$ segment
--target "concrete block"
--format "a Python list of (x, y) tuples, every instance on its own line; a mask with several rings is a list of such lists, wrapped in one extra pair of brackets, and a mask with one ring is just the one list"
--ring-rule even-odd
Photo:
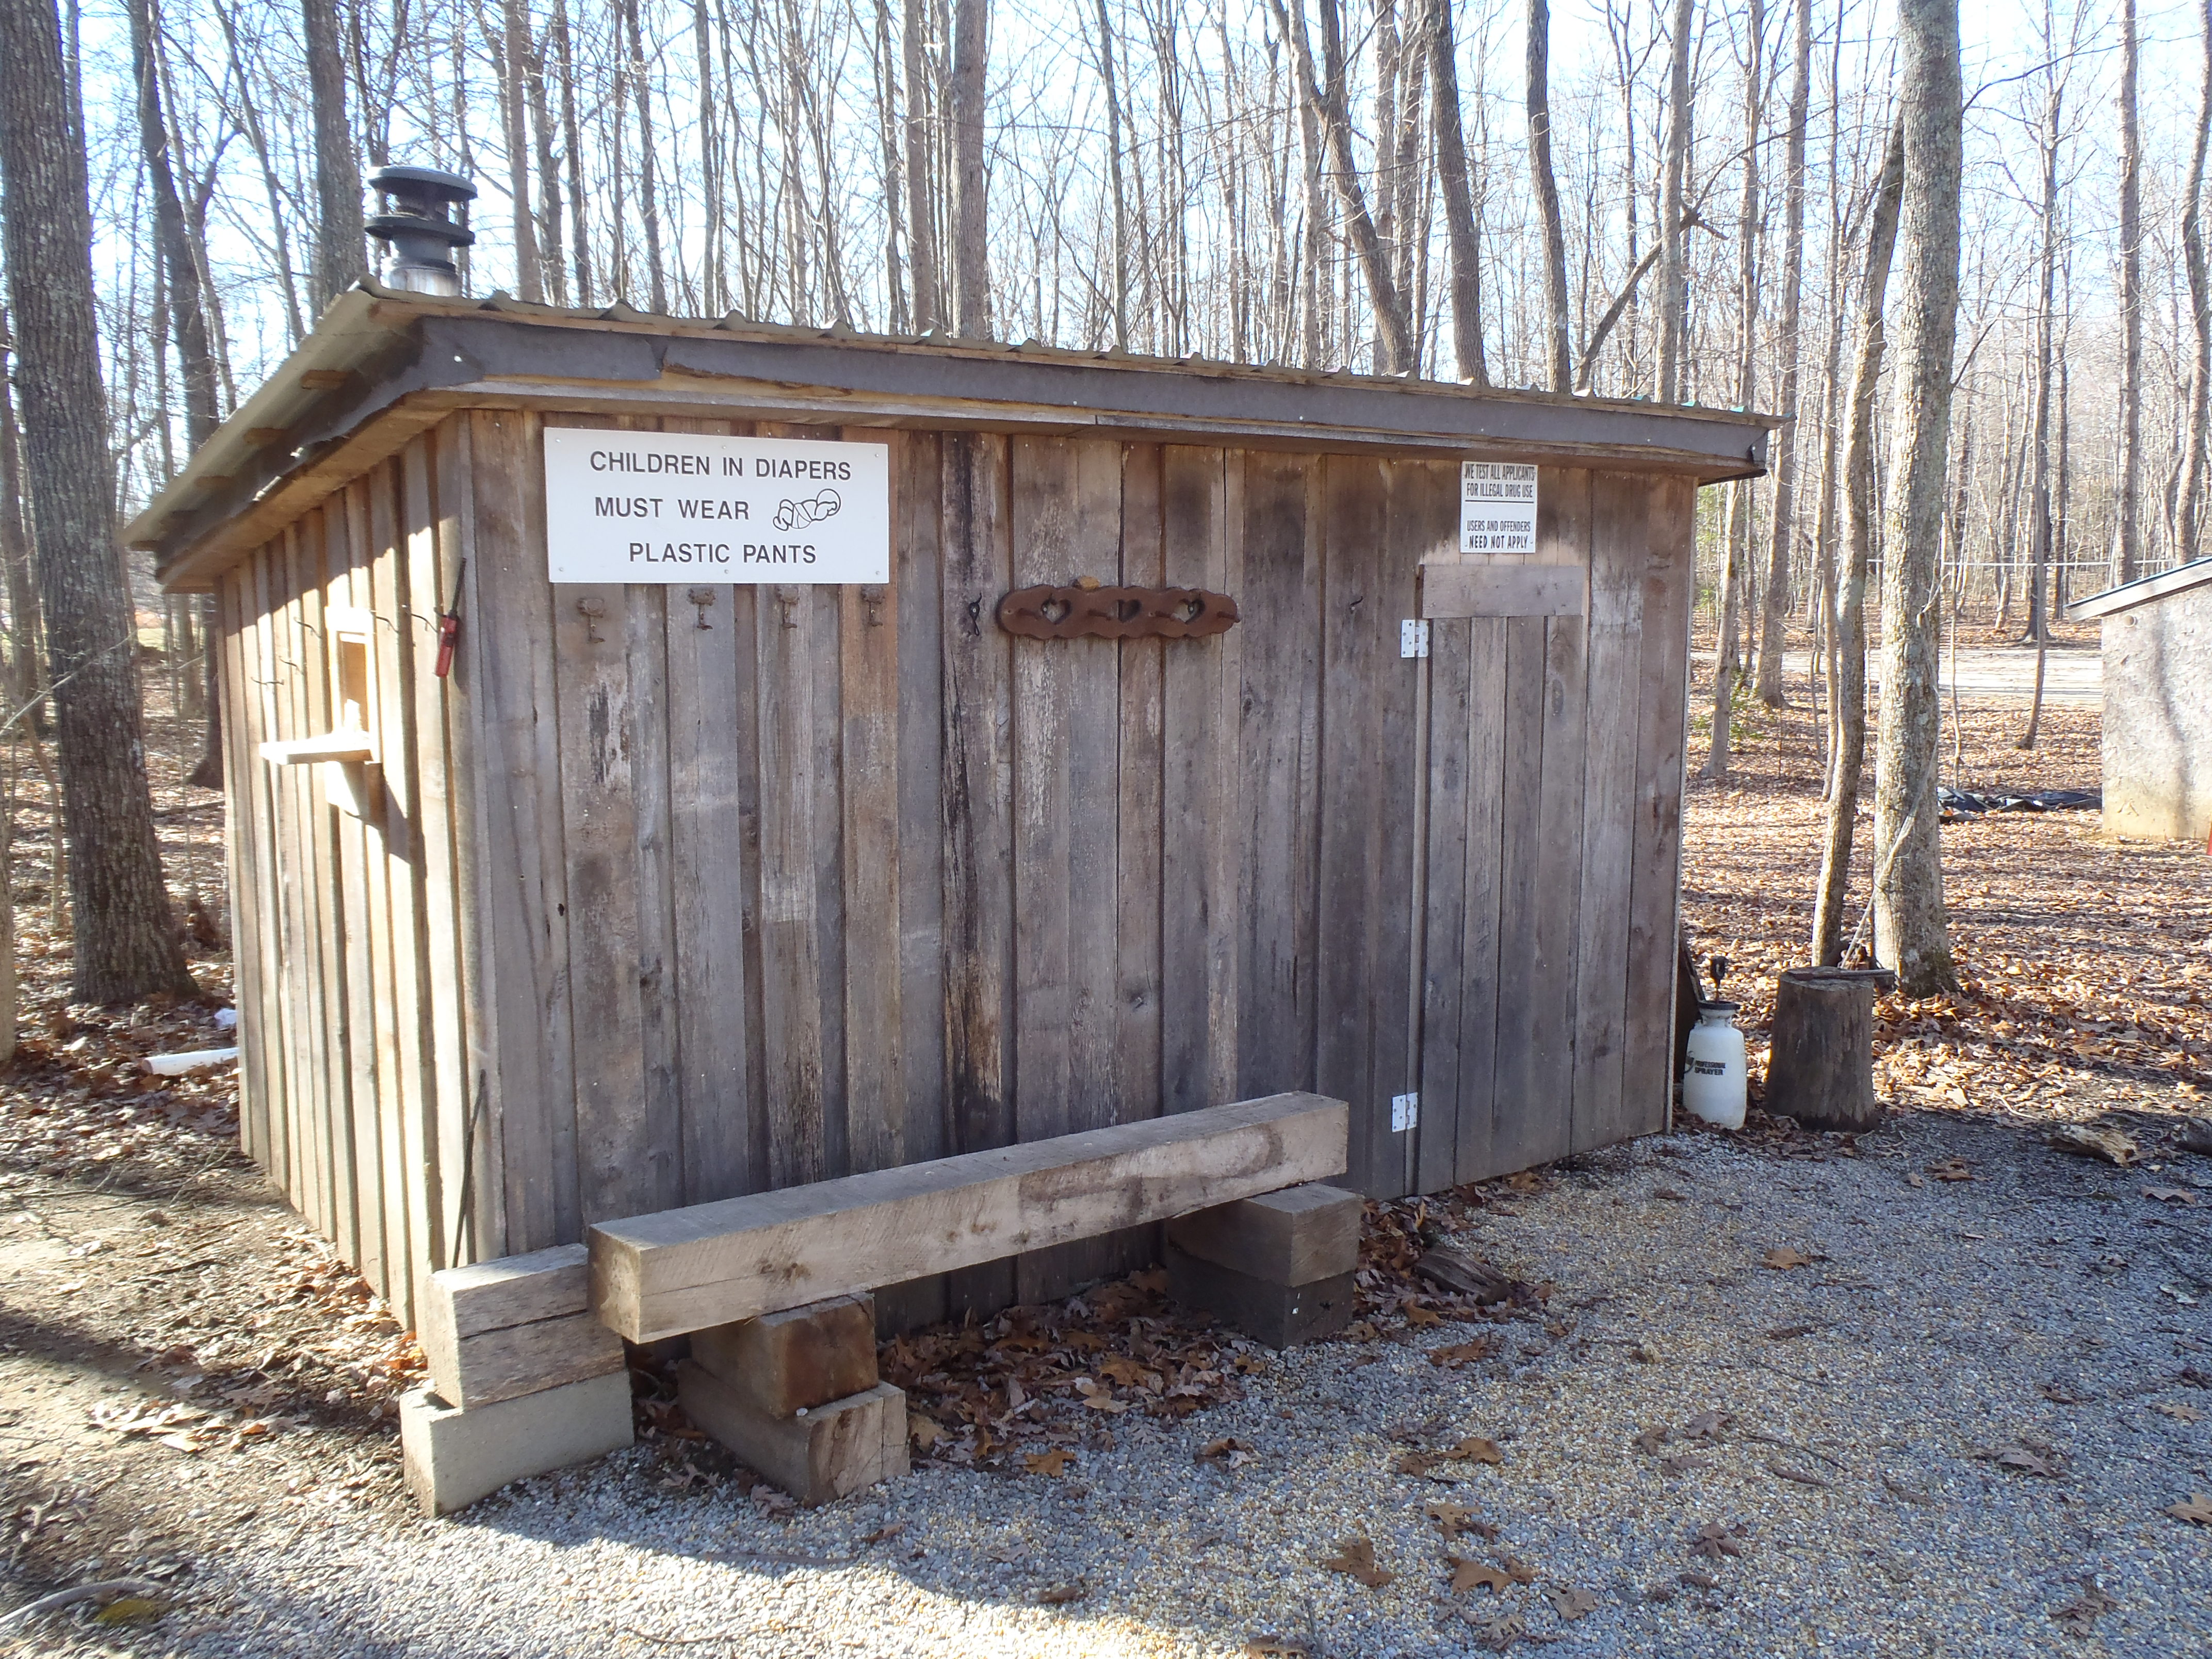
[(842, 1297), (784, 1311), (694, 1332), (690, 1338), (690, 1356), (758, 1413), (778, 1419), (863, 1393), (878, 1382), (873, 1298), (858, 1295)]
[(1297, 1286), (1318, 1282), (1356, 1271), (1364, 1204), (1358, 1194), (1322, 1183), (1310, 1183), (1203, 1210), (1176, 1219), (1168, 1224), (1169, 1242), (1190, 1255), (1271, 1284)]
[(428, 1515), (450, 1514), (516, 1480), (599, 1457), (633, 1443), (630, 1385), (625, 1371), (605, 1375), (464, 1411), (422, 1389), (402, 1396), (401, 1421), (404, 1475), (409, 1488)]
[(805, 1506), (817, 1506), (908, 1472), (907, 1407), (902, 1390), (881, 1382), (851, 1396), (808, 1409), (804, 1416), (775, 1417), (759, 1412), (713, 1372), (692, 1360), (678, 1365), (679, 1400), (693, 1423)]
[(1170, 1298), (1188, 1307), (1202, 1310), (1271, 1347), (1282, 1348), (1334, 1335), (1350, 1323), (1355, 1299), (1355, 1274), (1350, 1272), (1299, 1285), (1278, 1285), (1193, 1255), (1170, 1242), (1166, 1251)]

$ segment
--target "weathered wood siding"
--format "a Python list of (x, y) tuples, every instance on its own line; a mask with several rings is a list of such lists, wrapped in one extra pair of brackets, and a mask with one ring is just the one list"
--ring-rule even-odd
[[(459, 885), (453, 771), (459, 738), (434, 667), (437, 612), (451, 586), (459, 534), (451, 428), (423, 436), (319, 506), (223, 576), (218, 590), (240, 1046), (241, 1120), (246, 1146), (296, 1206), (406, 1316), (422, 1276), (504, 1237), (495, 1208), (478, 1201), (475, 1237), (463, 1227), (470, 1066), (461, 945), (466, 908)], [(258, 754), (259, 743), (322, 735), (334, 726), (331, 663), (323, 623), (332, 605), (374, 611), (378, 765), (356, 771), (358, 811), (341, 808), (346, 792), (325, 765), (273, 767)]]
[[(1547, 469), (1537, 561), (1591, 572), (1586, 615), (1437, 620), (1428, 659), (1400, 656), (1423, 561), (1455, 560), (1457, 468), (1451, 463), (969, 433), (850, 432), (893, 447), (894, 580), (886, 586), (550, 586), (544, 574), (542, 426), (612, 420), (490, 409), (458, 413), (238, 568), (223, 585), (249, 1146), (307, 1214), (397, 1301), (428, 1268), (578, 1241), (588, 1223), (1292, 1090), (1352, 1103), (1351, 1183), (1374, 1195), (1439, 1188), (1660, 1127), (1667, 1111), (1692, 486), (1678, 479)], [(319, 768), (270, 768), (252, 745), (327, 725), (325, 658), (308, 643), (325, 604), (374, 605), (386, 666), (386, 787), (366, 818), (332, 811)], [(1080, 578), (1225, 591), (1243, 620), (1205, 641), (1017, 640), (994, 617), (1009, 587)], [(1108, 1239), (955, 1274), (954, 1305), (1042, 1295), (1122, 1261), (1144, 1242)], [(430, 678), (435, 617), (459, 576), (465, 632), (453, 680)], [(682, 430), (836, 437), (836, 430), (692, 420)], [(1419, 1093), (1419, 1129), (1392, 1132), (1393, 1098)]]

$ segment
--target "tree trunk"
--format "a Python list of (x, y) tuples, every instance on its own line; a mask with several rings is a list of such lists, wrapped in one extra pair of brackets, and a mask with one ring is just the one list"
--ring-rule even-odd
[(346, 111), (346, 74), (336, 0), (302, 0), (307, 77), (313, 121), (318, 212), (311, 306), (316, 315), (367, 274), (362, 189)]
[(1551, 117), (1548, 83), (1549, 12), (1547, 0), (1528, 0), (1526, 31), (1527, 107), (1531, 174), (1540, 213), (1547, 362), (1550, 390), (1569, 393), (1573, 388), (1564, 231), (1551, 148)]
[[(0, 565), (4, 567), (8, 625), (7, 705), (0, 718), (9, 718), (31, 707), (40, 693), (41, 627), (32, 572), (27, 518), (21, 477), (20, 437), (15, 410), (13, 378), (9, 361), (14, 344), (5, 306), (0, 306)], [(34, 736), (43, 737), (47, 726), (42, 710), (33, 709), (27, 721)]]
[(2208, 399), (2212, 394), (2212, 279), (2208, 279), (2203, 211), (2208, 136), (2212, 134), (2212, 0), (2201, 6), (2203, 52), (2203, 70), (2182, 217), (2182, 234), (2193, 341), (2193, 349), (2181, 475), (2175, 512), (2178, 562), (2191, 562), (2199, 556), (2203, 476), (2206, 461)]
[(953, 283), (951, 321), (954, 333), (962, 338), (987, 339), (992, 337), (988, 250), (988, 189), (984, 160), (989, 0), (953, 0), (953, 52), (949, 97), (953, 148), (952, 200)]
[[(2033, 748), (2039, 727), (2049, 634), (2049, 592), (2054, 528), (2051, 483), (2052, 396), (2055, 343), (2058, 222), (2057, 165), (2063, 82), (2055, 67), (2049, 69), (2043, 128), (2039, 139), (2042, 178), (2042, 232), (2039, 271), (2035, 404), (2031, 483), (2031, 568), (2027, 636), (2035, 644), (2037, 656), (2027, 726), (2014, 745), (2024, 751)], [(2046, 0), (2045, 36), (2051, 34), (2049, 3)]]
[(628, 36), (628, 59), (624, 70), (631, 91), (638, 130), (640, 156), (639, 207), (647, 252), (650, 310), (656, 315), (668, 314), (669, 304), (663, 238), (659, 210), (655, 136), (652, 120), (650, 76), (641, 30), (641, 9), (637, 0), (623, 0), (619, 9)]
[(1775, 434), (1771, 536), (1766, 594), (1761, 618), (1755, 690), (1761, 704), (1773, 709), (1787, 705), (1783, 671), (1795, 518), (1796, 419), (1798, 412), (1805, 198), (1804, 180), (1812, 73), (1811, 0), (1796, 0), (1793, 76), (1785, 164), (1787, 172), (1782, 309), (1777, 347), (1782, 369), (1777, 413), (1790, 418)]
[(565, 167), (577, 304), (592, 305), (595, 291), (594, 271), (589, 245), (583, 170), (583, 149), (580, 121), (576, 101), (576, 77), (566, 0), (555, 0), (550, 29), (559, 78)]
[(517, 297), (528, 303), (543, 303), (544, 286), (538, 252), (537, 233), (532, 210), (526, 83), (530, 30), (523, 0), (502, 0), (500, 63), (501, 112), (507, 158)]
[(2138, 61), (2136, 0), (2122, 0), (2122, 61), (2119, 94), (2122, 157), (2118, 212), (2121, 272), (2122, 355), (2119, 398), (2120, 452), (2116, 484), (2116, 521), (2110, 580), (2115, 585), (2135, 580), (2140, 561), (2139, 493), (2140, 489), (2142, 372), (2141, 148), (2137, 92)]
[(193, 255), (184, 205), (176, 180), (155, 55), (156, 0), (131, 0), (130, 21), (140, 142), (153, 198), (160, 256), (167, 286), (171, 324), (178, 352), (188, 442), (196, 450), (219, 425), (216, 368), (206, 323), (199, 270)]
[(1944, 901), (1936, 792), (1940, 743), (1938, 571), (1945, 496), (1960, 268), (1962, 95), (1957, 0), (1899, 0), (1901, 112), (1905, 131), (1905, 194), (1899, 238), (1902, 275), (1889, 529), (1883, 576), (1883, 651), (1875, 818), (1876, 958), (1898, 971), (1901, 988), (1914, 997), (1955, 988)]
[(1432, 128), (1439, 183), (1444, 207), (1454, 328), (1455, 362), (1461, 380), (1480, 387), (1490, 385), (1484, 341), (1480, 251), (1478, 243), (1457, 73), (1452, 0), (1433, 0), (1429, 8)]
[(1844, 922), (1865, 750), (1866, 651), (1864, 601), (1876, 511), (1874, 416), (1887, 344), (1884, 307), (1899, 220), (1905, 155), (1902, 117), (1892, 133), (1869, 217), (1865, 273), (1862, 285), (1860, 341), (1848, 409), (1844, 474), (1845, 488), (1845, 557), (1834, 611), (1834, 682), (1832, 697), (1836, 728), (1820, 884), (1816, 897), (1811, 950), (1816, 964), (1839, 965), (1844, 945)]
[(1385, 374), (1407, 371), (1413, 366), (1414, 350), (1408, 319), (1360, 185), (1352, 143), (1340, 0), (1318, 0), (1324, 60), (1320, 77), (1316, 76), (1301, 14), (1295, 25), (1282, 0), (1271, 0), (1280, 31), (1290, 46), (1299, 77), (1301, 94), (1320, 128), (1328, 169), (1347, 222), (1346, 226), (1369, 296), (1383, 356), (1376, 370)]
[(1674, 0), (1670, 49), (1667, 125), (1659, 218), (1661, 292), (1656, 394), (1662, 404), (1674, 404), (1680, 397), (1686, 310), (1686, 269), (1684, 216), (1686, 167), (1694, 113), (1690, 97), (1690, 65), (1694, 0)]
[(903, 135), (915, 331), (926, 334), (945, 324), (937, 250), (937, 213), (931, 186), (933, 176), (929, 118), (931, 81), (927, 48), (926, 0), (905, 0), (902, 14), (902, 51), (905, 82)]
[(1127, 301), (1127, 240), (1128, 223), (1123, 165), (1120, 88), (1115, 64), (1114, 32), (1105, 0), (1098, 0), (1096, 6), (1101, 69), (1107, 114), (1107, 155), (1111, 200), (1111, 232), (1110, 307), (1114, 349), (1118, 354), (1129, 351), (1129, 333)]
[(52, 0), (10, 0), (0, 10), (0, 181), (4, 181), (5, 252), (18, 350), (16, 386), (39, 416), (24, 435), (34, 564), (43, 603), (61, 762), (61, 808), (71, 848), (69, 877), (76, 924), (74, 994), (80, 1001), (131, 1000), (154, 992), (192, 993), (164, 887), (146, 775), (136, 653), (136, 621), (114, 537), (114, 495), (100, 380), (84, 131), (76, 88), (64, 68), (60, 21)]

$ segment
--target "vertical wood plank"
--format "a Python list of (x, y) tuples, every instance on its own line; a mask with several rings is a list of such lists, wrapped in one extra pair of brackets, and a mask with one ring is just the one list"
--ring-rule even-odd
[(275, 993), (264, 967), (268, 945), (261, 902), (262, 874), (267, 860), (258, 785), (267, 768), (257, 751), (250, 716), (248, 592), (252, 566), (263, 556), (257, 550), (219, 580), (220, 630), (212, 646), (222, 653), (218, 688), (224, 730), (226, 854), (237, 986), (234, 1003), (240, 1023), (241, 1140), (245, 1152), (265, 1171), (269, 1167), (272, 1078), (268, 1042), (274, 1019), (271, 1000)]
[[(838, 589), (842, 834), (844, 1089), (849, 1167), (856, 1172), (896, 1166), (905, 1159), (908, 1093), (902, 1049), (900, 694), (901, 595), (896, 582)], [(877, 442), (890, 438), (891, 521), (895, 536), (906, 512), (908, 483), (902, 464), (902, 434), (855, 430), (846, 437)]]
[(443, 1267), (450, 1239), (441, 1229), (447, 1172), (439, 1164), (434, 1084), (430, 1064), (430, 1015), (422, 973), (422, 855), (414, 782), (407, 631), (397, 465), (387, 460), (371, 475), (368, 491), (370, 562), (368, 568), (370, 604), (375, 616), (376, 695), (386, 761), (381, 768), (380, 810), (371, 823), (372, 846), (380, 835), (386, 884), (391, 998), (387, 1020), (396, 1038), (396, 1104), (406, 1170), (409, 1273), (404, 1297), (395, 1301), (410, 1316), (429, 1274)]
[[(360, 925), (345, 857), (357, 819), (331, 799), (331, 781), (337, 768), (316, 767), (325, 796), (314, 825), (313, 875), (319, 899), (319, 943), (324, 1056), (329, 1101), (328, 1157), (333, 1208), (332, 1242), (339, 1255), (376, 1284), (382, 1273), (380, 1195), (372, 1092), (364, 1099), (355, 1085), (366, 1069), (356, 1063), (356, 1051), (368, 1043), (373, 1025), (355, 1020), (356, 988), (349, 939)], [(304, 544), (315, 565), (308, 571), (315, 608), (326, 614), (328, 605), (348, 603), (350, 592), (349, 502), (336, 495), (325, 503), (319, 534)], [(310, 638), (317, 651), (311, 724), (318, 731), (335, 726), (337, 702), (328, 632), (319, 623)], [(362, 769), (353, 769), (357, 781), (370, 782)]]
[[(1195, 1109), (1234, 1097), (1236, 1083), (1238, 775), (1236, 762), (1241, 641), (1233, 629), (1208, 639), (1176, 641), (1164, 653), (1162, 894), (1162, 1057), (1164, 1106), (1170, 1113)], [(1225, 453), (1218, 448), (1169, 446), (1162, 455), (1163, 574), (1167, 585), (1234, 592), (1243, 526), (1233, 522)]]
[[(1164, 640), (1149, 639), (1121, 641), (1118, 680), (1120, 741), (1116, 799), (1117, 978), (1118, 1027), (1113, 1077), (1124, 1121), (1158, 1116), (1166, 1109), (1163, 1061), (1162, 904), (1164, 740)], [(1162, 446), (1147, 444), (1128, 446), (1121, 476), (1120, 580), (1127, 586), (1156, 586), (1164, 583), (1162, 513)]]
[[(1000, 434), (958, 433), (943, 438), (943, 556), (945, 982), (948, 1109), (957, 1152), (1008, 1145), (1016, 1138), (1010, 1086), (1011, 1012), (1008, 1006), (1013, 932), (1012, 756), (1009, 728), (1012, 665), (1007, 637), (995, 624), (994, 609), (1011, 584), (1012, 550), (1007, 519), (1007, 441)], [(998, 1262), (951, 1276), (950, 1311), (1001, 1305), (1013, 1293), (1011, 1270)]]
[(1431, 695), (1428, 749), (1428, 807), (1425, 855), (1427, 864), (1421, 977), (1422, 1032), (1418, 1086), (1422, 1106), (1416, 1137), (1416, 1191), (1433, 1193), (1459, 1180), (1459, 1137), (1465, 1106), (1461, 1060), (1462, 1022), (1471, 976), (1467, 962), (1470, 811), (1469, 753), (1474, 667), (1472, 619), (1438, 619), (1431, 623)]
[[(383, 1012), (376, 999), (375, 936), (371, 926), (370, 838), (362, 811), (334, 813), (337, 845), (340, 948), (344, 966), (347, 1042), (361, 1272), (380, 1295), (391, 1301), (404, 1285), (405, 1229), (400, 1225), (397, 1247), (387, 1244), (389, 1206), (400, 1200), (389, 1192), (384, 1134), (385, 1115), (380, 1091), (391, 1080), (379, 1077), (378, 1052)], [(331, 501), (332, 532), (327, 540), (331, 602), (365, 609), (370, 602), (366, 571), (367, 507), (363, 491), (349, 488)], [(363, 770), (358, 799), (374, 811), (374, 776)]]
[[(695, 1204), (750, 1192), (760, 1185), (752, 1164), (748, 992), (744, 943), (744, 824), (740, 804), (738, 731), (753, 714), (738, 697), (738, 657), (753, 649), (749, 609), (740, 637), (737, 588), (725, 583), (672, 590), (666, 607), (667, 714), (674, 970), (684, 1204)], [(672, 431), (729, 433), (731, 422), (669, 420), (663, 426)]]
[[(1526, 975), (1527, 1024), (1512, 1024), (1500, 1007), (1501, 1066), (1517, 1033), (1524, 1035), (1513, 1052), (1515, 1091), (1498, 1085), (1497, 1152), (1504, 1168), (1516, 1169), (1556, 1159), (1570, 1150), (1583, 816), (1586, 617), (1520, 619), (1509, 649), (1510, 700), (1518, 696), (1535, 702), (1531, 720), (1515, 735), (1529, 742), (1509, 759), (1509, 789), (1522, 787), (1522, 765), (1534, 756), (1534, 823), (1521, 823), (1534, 837), (1521, 843), (1515, 877), (1526, 889), (1528, 914), (1515, 915), (1519, 894), (1510, 888), (1506, 904), (1513, 936), (1501, 952), (1501, 973)], [(1536, 562), (1587, 563), (1590, 526), (1590, 483), (1588, 471), (1546, 468), (1540, 475)], [(1504, 1135), (1507, 1111), (1515, 1113), (1513, 1135)]]
[(473, 538), (465, 583), (461, 674), (477, 738), (471, 791), (479, 806), (473, 895), (483, 924), (478, 1064), (490, 1079), (489, 1109), (497, 1129), (505, 1184), (507, 1251), (517, 1254), (581, 1237), (576, 1159), (560, 750), (553, 660), (553, 594), (544, 578), (543, 492), (528, 487), (529, 466), (540, 450), (534, 413), (471, 412), (465, 481), (473, 495)]
[[(287, 888), (290, 925), (286, 978), (295, 1020), (292, 1056), (300, 1107), (295, 1116), (295, 1206), (315, 1230), (329, 1238), (332, 1233), (328, 1183), (329, 1101), (325, 1053), (327, 1031), (322, 994), (322, 946), (315, 851), (318, 830), (328, 808), (322, 796), (321, 767), (288, 767), (285, 797), (291, 866)], [(321, 679), (316, 659), (321, 649), (319, 589), (314, 588), (313, 617), (309, 617), (310, 572), (319, 568), (322, 514), (307, 514), (285, 538), (281, 631), (283, 715), (288, 736), (306, 737), (316, 731), (312, 697)]]
[[(650, 637), (664, 631), (659, 611), (622, 584), (562, 584), (553, 589), (553, 647), (566, 871), (568, 991), (571, 1008), (577, 1171), (582, 1224), (663, 1206), (641, 1199), (672, 1186), (676, 1146), (655, 1137), (647, 1079), (641, 916), (639, 846), (641, 769), (637, 748), (640, 730), (658, 709), (652, 690), (642, 714), (634, 704), (633, 663), (647, 654)], [(547, 424), (586, 427), (613, 425), (589, 416), (549, 416)]]
[[(1016, 1139), (1032, 1142), (1069, 1133), (1072, 1027), (1070, 858), (1072, 654), (1079, 641), (1012, 638), (1011, 707), (1013, 798), (1013, 1095)], [(1009, 443), (1009, 507), (1014, 587), (1071, 580), (1077, 489), (1074, 449), (1066, 439), (1017, 436)], [(1067, 1266), (1064, 1251), (1025, 1254), (1016, 1263), (1016, 1299), (1033, 1304), (1052, 1297)]]
[(1311, 1087), (1315, 1002), (1312, 921), (1316, 744), (1319, 720), (1322, 526), (1308, 510), (1320, 464), (1311, 458), (1253, 450), (1239, 454), (1244, 472), (1243, 580), (1239, 588), (1242, 684), (1238, 856), (1244, 872), (1240, 910), (1237, 1097)]
[(1623, 1091), (1638, 738), (1641, 712), (1643, 569), (1651, 501), (1647, 481), (1626, 475), (1598, 472), (1592, 479), (1585, 753), (1571, 1146), (1578, 1152), (1625, 1138)]
[(1458, 1089), (1454, 1115), (1455, 1178), (1462, 1183), (1499, 1173), (1494, 1149), (1495, 1088), (1505, 976), (1500, 956), (1504, 874), (1504, 836), (1507, 809), (1507, 623), (1501, 618), (1470, 619), (1468, 634), (1467, 793), (1459, 1024), (1457, 1036)]
[(1621, 1133), (1659, 1131), (1670, 1121), (1674, 1082), (1674, 1023), (1681, 848), (1680, 825), (1686, 750), (1689, 635), (1693, 582), (1696, 489), (1688, 480), (1648, 481), (1647, 516), (1640, 570), (1642, 617), (1637, 778), (1632, 844)]
[(805, 586), (780, 585), (757, 590), (756, 620), (760, 846), (760, 938), (764, 1103), (768, 1119), (768, 1177), (770, 1188), (825, 1178), (826, 1170), (816, 833), (813, 603)]
[(291, 1056), (297, 1021), (281, 967), (291, 945), (288, 860), (296, 859), (285, 808), (292, 787), (283, 769), (270, 767), (258, 755), (258, 744), (289, 736), (279, 722), (276, 608), (282, 603), (281, 572), (285, 538), (279, 537), (264, 546), (252, 561), (246, 653), (248, 660), (246, 693), (255, 750), (251, 774), (259, 845), (265, 855), (259, 879), (267, 1024), (264, 1048), (271, 1080), (266, 1168), (270, 1179), (289, 1197), (295, 1189), (293, 1123), (299, 1109), (297, 1079)]
[[(944, 442), (935, 433), (902, 432), (895, 436), (894, 558), (898, 662), (899, 964), (902, 1072), (908, 1101), (901, 1162), (943, 1157), (952, 1145), (947, 1110), (944, 899), (945, 823), (942, 809), (946, 725), (943, 693), (945, 610), (939, 567), (941, 518), (945, 505)], [(902, 1330), (942, 1319), (946, 1311), (946, 1276), (934, 1275), (878, 1293), (879, 1327)]]
[(441, 1184), (441, 1205), (435, 1220), (441, 1261), (449, 1266), (482, 1258), (481, 1239), (469, 1237), (481, 1218), (463, 1212), (464, 1190), (473, 1210), (488, 1182), (471, 1125), (473, 1096), (467, 1064), (466, 1000), (463, 988), (453, 817), (453, 756), (449, 739), (445, 682), (435, 675), (440, 614), (452, 599), (453, 563), (441, 546), (434, 434), (410, 440), (396, 463), (402, 550), (398, 574), (402, 608), (396, 620), (408, 718), (409, 778), (418, 850), (420, 981), (426, 1008), (428, 1053), (424, 1077)]

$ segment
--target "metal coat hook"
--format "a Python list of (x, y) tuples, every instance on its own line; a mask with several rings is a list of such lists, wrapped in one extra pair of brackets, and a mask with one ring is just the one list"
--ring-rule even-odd
[(773, 592), (774, 601), (781, 607), (783, 627), (794, 628), (800, 626), (796, 613), (797, 607), (805, 596), (805, 589), (790, 586), (779, 586)]
[(860, 597), (866, 608), (866, 625), (870, 627), (882, 627), (884, 622), (884, 611), (888, 595), (887, 586), (881, 584), (866, 584), (860, 587)]
[(586, 618), (587, 642), (603, 642), (602, 635), (598, 631), (597, 622), (605, 615), (606, 610), (605, 601), (597, 596), (584, 596), (577, 600), (577, 610)]
[(701, 629), (711, 629), (711, 625), (708, 619), (708, 610), (716, 603), (715, 590), (711, 587), (690, 587), (685, 597), (697, 610), (696, 627)]

